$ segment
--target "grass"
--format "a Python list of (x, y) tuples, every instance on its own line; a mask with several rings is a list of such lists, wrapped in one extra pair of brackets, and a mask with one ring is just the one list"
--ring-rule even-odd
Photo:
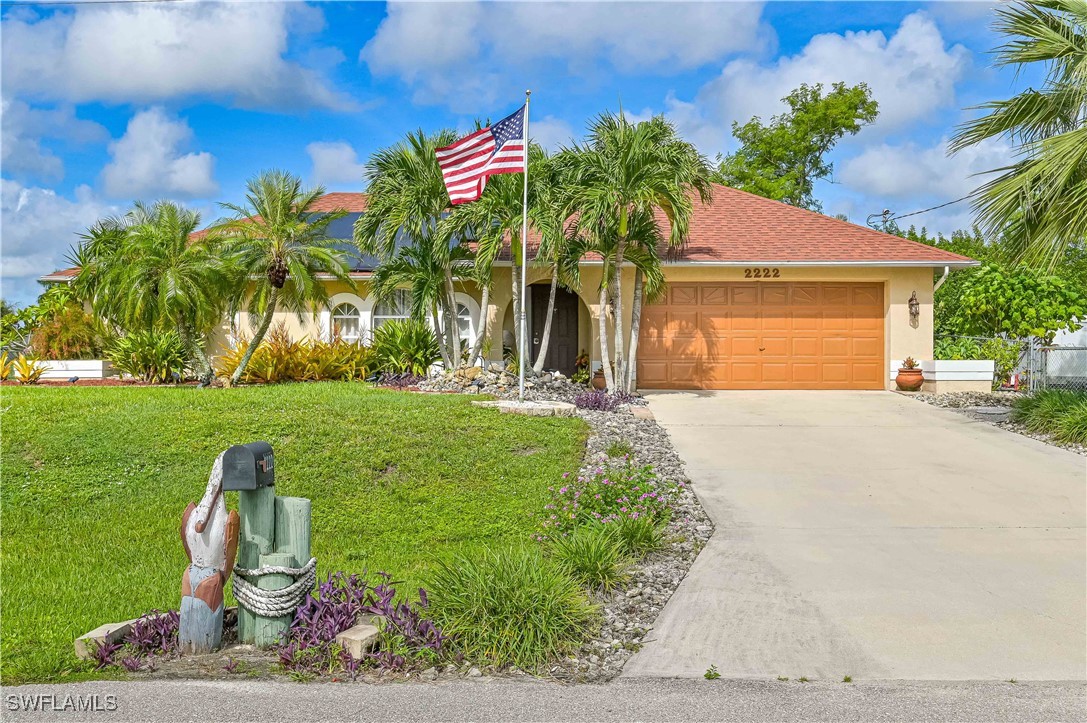
[[(204, 391), (187, 388), (2, 388), (2, 506), (2, 683), (89, 678), (90, 665), (73, 658), (72, 639), (99, 624), (131, 618), (153, 608), (177, 608), (181, 575), (187, 562), (177, 533), (184, 505), (201, 497), (215, 455), (233, 443), (263, 439), (276, 449), (277, 492), (313, 500), (313, 545), (321, 576), (332, 570), (388, 570), (411, 591), (443, 560), (529, 539), (551, 483), (579, 465), (587, 431), (580, 419), (514, 417), (472, 407), (462, 396), (404, 394), (351, 383), (312, 383)], [(237, 506), (236, 494), (227, 493), (229, 506)]]
[(1056, 442), (1087, 444), (1087, 393), (1059, 390), (1047, 390), (1020, 399), (1015, 402), (1012, 413), (1013, 421), (1023, 424), (1029, 431), (1051, 435)]
[(593, 590), (607, 592), (628, 580), (629, 561), (615, 525), (591, 524), (575, 528), (569, 535), (556, 537), (550, 541), (550, 553), (553, 559), (583, 585)]

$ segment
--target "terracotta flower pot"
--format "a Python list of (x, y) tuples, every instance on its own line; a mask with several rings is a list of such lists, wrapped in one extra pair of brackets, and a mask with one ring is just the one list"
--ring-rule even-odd
[(597, 369), (594, 373), (591, 379), (591, 385), (594, 389), (601, 390), (606, 390), (606, 380), (602, 369)]
[(919, 368), (908, 369), (904, 368), (900, 368), (895, 380), (899, 390), (914, 392), (919, 390), (923, 384), (922, 370)]

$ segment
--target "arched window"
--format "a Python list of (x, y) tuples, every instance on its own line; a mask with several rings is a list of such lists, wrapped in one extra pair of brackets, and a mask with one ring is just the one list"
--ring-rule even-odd
[(332, 310), (331, 318), (332, 324), (332, 336), (337, 336), (345, 341), (354, 343), (360, 339), (362, 326), (362, 313), (358, 307), (350, 303), (341, 303)]
[(373, 329), (377, 328), (387, 321), (401, 319), (406, 319), (410, 317), (411, 295), (407, 290), (397, 289), (391, 297), (375, 305), (373, 312)]

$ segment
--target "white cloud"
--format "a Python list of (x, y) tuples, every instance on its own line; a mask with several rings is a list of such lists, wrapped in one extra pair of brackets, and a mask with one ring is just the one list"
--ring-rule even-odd
[(538, 120), (530, 120), (530, 138), (548, 151), (552, 152), (557, 151), (560, 147), (571, 145), (576, 135), (571, 125), (562, 119), (550, 115)]
[(359, 162), (355, 149), (349, 144), (345, 142), (314, 142), (306, 145), (306, 152), (310, 156), (312, 164), (312, 178), (315, 183), (322, 184), (352, 183), (361, 184), (365, 170), (364, 164)]
[(6, 176), (20, 178), (35, 178), (48, 181), (60, 180), (64, 174), (63, 161), (50, 150), (42, 146), (41, 141), (45, 137), (62, 139), (66, 143), (84, 143), (103, 139), (109, 136), (106, 129), (97, 123), (76, 118), (73, 109), (69, 106), (51, 109), (34, 108), (19, 99), (3, 97), (0, 115), (0, 163)]
[(923, 147), (911, 142), (898, 145), (882, 144), (868, 148), (858, 155), (841, 164), (837, 180), (856, 191), (893, 199), (913, 199), (924, 197), (951, 200), (968, 194), (984, 181), (975, 175), (1007, 165), (1012, 160), (1013, 148), (1004, 140), (988, 140), (950, 156), (947, 152), (948, 138), (943, 138), (935, 146)]
[(310, 32), (324, 19), (320, 11), (300, 3), (206, 3), (118, 4), (85, 6), (73, 12), (57, 12), (42, 18), (22, 13), (7, 17), (3, 23), (3, 80), (5, 91), (31, 97), (75, 102), (148, 103), (186, 95), (203, 95), (229, 99), (244, 107), (349, 107), (350, 101), (331, 89), (320, 75), (285, 58), (292, 24)]
[(0, 246), (0, 277), (3, 281), (3, 294), (5, 298), (23, 304), (32, 302), (41, 290), (35, 278), (63, 266), (66, 252), (79, 241), (76, 235), (104, 216), (118, 213), (119, 209), (96, 198), (89, 186), (81, 186), (76, 189), (74, 199), (67, 199), (46, 188), (25, 186), (16, 181), (3, 178), (0, 182), (0, 221), (3, 227), (2, 242)]
[(693, 103), (674, 98), (666, 99), (666, 111), (686, 135), (703, 139), (702, 150), (711, 155), (728, 148), (732, 121), (744, 122), (757, 115), (765, 119), (786, 109), (780, 99), (802, 84), (845, 82), (849, 85), (867, 83), (879, 105), (879, 117), (871, 129), (864, 132), (869, 136), (905, 127), (929, 117), (936, 110), (955, 106), (955, 88), (970, 66), (970, 53), (964, 46), (947, 44), (933, 21), (922, 11), (907, 16), (889, 39), (882, 31), (851, 31), (841, 34), (814, 35), (801, 52), (764, 65), (750, 59), (737, 59), (725, 65), (719, 76), (702, 87)]
[(184, 120), (170, 119), (162, 108), (155, 107), (138, 113), (130, 120), (125, 135), (110, 144), (109, 150), (113, 160), (102, 169), (101, 178), (106, 194), (115, 198), (139, 198), (161, 194), (179, 197), (196, 198), (213, 196), (219, 189), (213, 177), (214, 157), (206, 152), (183, 154), (182, 150), (192, 139), (192, 130)]
[(736, 52), (760, 49), (773, 32), (760, 22), (762, 3), (540, 3), (524, 2), (455, 4), (415, 2), (389, 4), (386, 18), (359, 55), (375, 76), (398, 77), (415, 88), (414, 101), (426, 104), (447, 103), (456, 110), (472, 112), (522, 88), (514, 84), (541, 61), (560, 61), (582, 74), (602, 57), (617, 72), (674, 72), (696, 68)]

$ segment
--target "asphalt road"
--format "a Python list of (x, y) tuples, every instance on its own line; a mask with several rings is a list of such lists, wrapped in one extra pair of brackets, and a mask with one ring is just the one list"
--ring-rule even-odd
[[(643, 678), (600, 685), (563, 686), (547, 682), (482, 679), (433, 684), (411, 683), (382, 685), (317, 683), (166, 681), (117, 682), (103, 681), (59, 686), (39, 685), (4, 688), (0, 718), (6, 721), (162, 721), (171, 723), (225, 721), (289, 721), (293, 723), (343, 721), (492, 721), (506, 723), (516, 721), (820, 721), (878, 723), (882, 721), (1087, 721), (1087, 685), (1083, 682), (1033, 682), (1029, 683), (872, 681), (852, 683), (674, 679)], [(96, 700), (100, 709), (115, 704), (114, 712), (49, 711), (64, 706), (66, 696), (80, 696), (85, 706)], [(36, 705), (40, 710), (18, 711), (20, 703)]]

